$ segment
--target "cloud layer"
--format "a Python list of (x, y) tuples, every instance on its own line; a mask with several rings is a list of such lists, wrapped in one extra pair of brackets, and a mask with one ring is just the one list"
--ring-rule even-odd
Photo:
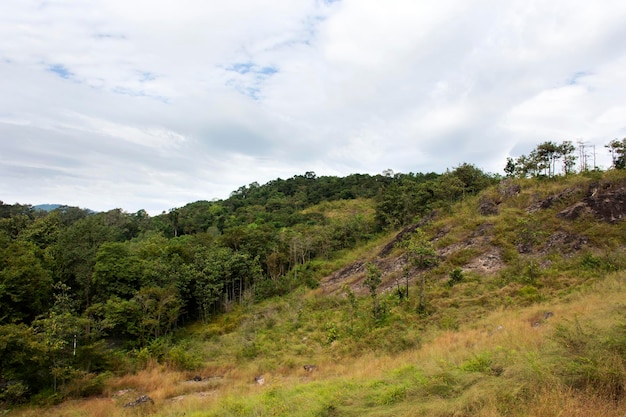
[(6, 203), (61, 203), (102, 210), (118, 207), (133, 212), (144, 208), (153, 214), (200, 199), (224, 198), (242, 185), (314, 171), (319, 175), (347, 175), (351, 173), (378, 173), (387, 168), (402, 172), (439, 172), (466, 161), (492, 172), (500, 172), (507, 157), (526, 153), (542, 141), (582, 140), (595, 147), (599, 165), (609, 164), (604, 145), (613, 138), (626, 136), (626, 25), (626, 3), (613, 0), (584, 1), (480, 1), (444, 0), (436, 2), (352, 0), (262, 0), (219, 3), (194, 0), (161, 1), (81, 0), (5, 0), (0, 7), (0, 197)]

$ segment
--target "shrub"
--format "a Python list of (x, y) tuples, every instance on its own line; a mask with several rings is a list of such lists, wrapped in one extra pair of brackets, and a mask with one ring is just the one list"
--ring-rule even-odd
[(166, 362), (169, 367), (178, 370), (195, 370), (199, 368), (203, 365), (202, 359), (195, 348), (186, 343), (173, 346), (166, 354)]
[(489, 353), (485, 352), (480, 354), (475, 355), (458, 367), (460, 370), (466, 372), (474, 372), (487, 373), (491, 372), (492, 359)]
[(535, 303), (541, 301), (543, 297), (542, 297), (537, 288), (531, 285), (528, 285), (523, 287), (518, 291), (518, 295), (527, 303)]
[(28, 398), (29, 390), (28, 386), (24, 383), (20, 381), (16, 381), (11, 383), (7, 383), (0, 391), (0, 403), (14, 404), (18, 404), (24, 402)]
[(449, 276), (450, 278), (448, 282), (448, 286), (452, 287), (454, 284), (459, 283), (463, 280), (464, 276), (463, 275), (463, 270), (459, 267), (456, 268), (450, 272)]
[(110, 377), (109, 373), (98, 374), (90, 373), (85, 373), (79, 377), (74, 379), (63, 387), (63, 396), (68, 397), (87, 397), (102, 394), (104, 390), (106, 381)]

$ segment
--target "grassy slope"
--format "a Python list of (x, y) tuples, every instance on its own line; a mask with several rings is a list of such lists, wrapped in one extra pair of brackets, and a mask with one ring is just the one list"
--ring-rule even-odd
[[(182, 346), (163, 357), (170, 366), (150, 364), (141, 372), (109, 379), (103, 397), (67, 402), (53, 408), (23, 410), (15, 415), (86, 416), (147, 415), (172, 416), (626, 416), (624, 393), (626, 353), (626, 277), (623, 251), (626, 244), (626, 226), (623, 221), (613, 225), (585, 216), (573, 221), (560, 220), (555, 214), (582, 197), (591, 178), (576, 177), (550, 182), (523, 181), (520, 195), (502, 198), (496, 188), (479, 197), (466, 199), (424, 227), (442, 257), (441, 265), (428, 272), (428, 315), (416, 313), (417, 287), (412, 282), (409, 300), (399, 300), (392, 290), (379, 295), (388, 312), (384, 320), (373, 320), (369, 297), (359, 297), (353, 306), (340, 292), (329, 296), (322, 289), (298, 292), (258, 305), (241, 305), (207, 325), (195, 325), (180, 335)], [(358, 258), (380, 262), (387, 277), (395, 277), (403, 254), (397, 250), (381, 260), (375, 255), (391, 236), (383, 237), (327, 265), (316, 265), (325, 274)], [(144, 393), (153, 397), (155, 404), (125, 410), (121, 405)], [(571, 190), (551, 207), (529, 213), (528, 208), (549, 196), (559, 194)], [(479, 215), (479, 204), (489, 198), (500, 200), (497, 215)], [(447, 285), (448, 275), (456, 266), (465, 269), (463, 281), (453, 286)], [(358, 290), (359, 272), (347, 279)], [(316, 370), (308, 374), (301, 365), (316, 364)], [(254, 384), (254, 377), (263, 374), (265, 385)], [(116, 397), (117, 390), (132, 388), (132, 392)], [(201, 382), (187, 381), (196, 374), (204, 378)], [(173, 368), (198, 367), (191, 371), (177, 371)], [(320, 210), (337, 215), (330, 206)], [(487, 258), (490, 268), (481, 268)], [(545, 311), (554, 315), (544, 320)]]

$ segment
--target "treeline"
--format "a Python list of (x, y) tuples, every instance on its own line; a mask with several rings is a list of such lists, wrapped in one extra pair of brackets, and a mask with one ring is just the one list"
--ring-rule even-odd
[[(547, 141), (540, 144), (527, 155), (521, 155), (515, 159), (508, 157), (504, 171), (507, 176), (520, 178), (533, 177), (553, 177), (560, 174), (567, 175), (575, 172), (578, 164), (578, 173), (596, 169), (595, 162), (595, 148), (590, 148), (580, 140), (575, 147), (574, 142), (566, 140), (559, 144), (552, 141)], [(612, 169), (626, 169), (626, 138), (621, 140), (615, 139), (604, 145), (611, 155)]]
[[(443, 174), (397, 174), (387, 171), (382, 175), (355, 174), (343, 178), (326, 176), (318, 178), (312, 171), (286, 180), (278, 179), (263, 185), (254, 183), (235, 190), (227, 200), (201, 201), (152, 217), (145, 212), (127, 213), (119, 209), (97, 214), (77, 207), (61, 207), (50, 212), (39, 211), (28, 205), (9, 205), (0, 203), (0, 401), (18, 401), (38, 392), (53, 394), (69, 381), (116, 367), (114, 349), (139, 349), (169, 334), (177, 327), (193, 321), (206, 320), (236, 303), (251, 302), (286, 293), (301, 285), (316, 286), (311, 261), (329, 259), (338, 251), (354, 247), (381, 232), (413, 222), (433, 209), (444, 209), (465, 195), (475, 194), (499, 179), (467, 163)], [(333, 215), (324, 215), (324, 207), (335, 207)]]

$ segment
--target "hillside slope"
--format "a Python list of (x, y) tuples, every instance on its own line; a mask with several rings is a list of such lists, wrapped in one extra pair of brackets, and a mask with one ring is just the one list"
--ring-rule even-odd
[[(64, 415), (245, 416), (611, 416), (626, 416), (626, 260), (623, 255), (626, 244), (626, 176), (620, 170), (557, 179), (504, 181), (479, 195), (433, 213), (401, 231), (364, 244), (333, 261), (312, 261), (301, 269), (319, 279), (319, 288), (299, 290), (258, 304), (244, 302), (207, 324), (198, 324), (180, 331), (170, 345), (152, 345), (138, 352), (148, 365), (134, 373), (109, 377), (100, 397), (66, 402), (50, 408), (14, 410), (14, 415)], [(152, 400), (124, 408), (145, 394)], [(378, 270), (380, 284), (372, 279)], [(434, 254), (423, 263), (424, 254)]]
[[(490, 277), (524, 263), (547, 267), (552, 263), (551, 258), (561, 256), (567, 260), (583, 253), (587, 256), (606, 255), (614, 251), (617, 256), (624, 247), (623, 228), (619, 225), (626, 215), (626, 180), (617, 172), (614, 176), (606, 175), (603, 179), (578, 177), (569, 181), (547, 181), (543, 183), (526, 180), (507, 180), (477, 197), (467, 199), (450, 213), (435, 212), (418, 223), (406, 227), (368, 259), (361, 259), (320, 280), (325, 293), (336, 293), (348, 282), (354, 291), (364, 293), (365, 266), (368, 261), (378, 265), (386, 278), (383, 287), (390, 288), (410, 263), (405, 251), (396, 250), (418, 227), (426, 231), (442, 263), (432, 275), (441, 277), (445, 269), (460, 268), (463, 273), (485, 277)], [(415, 277), (416, 271), (412, 270), (408, 272), (409, 280)]]

